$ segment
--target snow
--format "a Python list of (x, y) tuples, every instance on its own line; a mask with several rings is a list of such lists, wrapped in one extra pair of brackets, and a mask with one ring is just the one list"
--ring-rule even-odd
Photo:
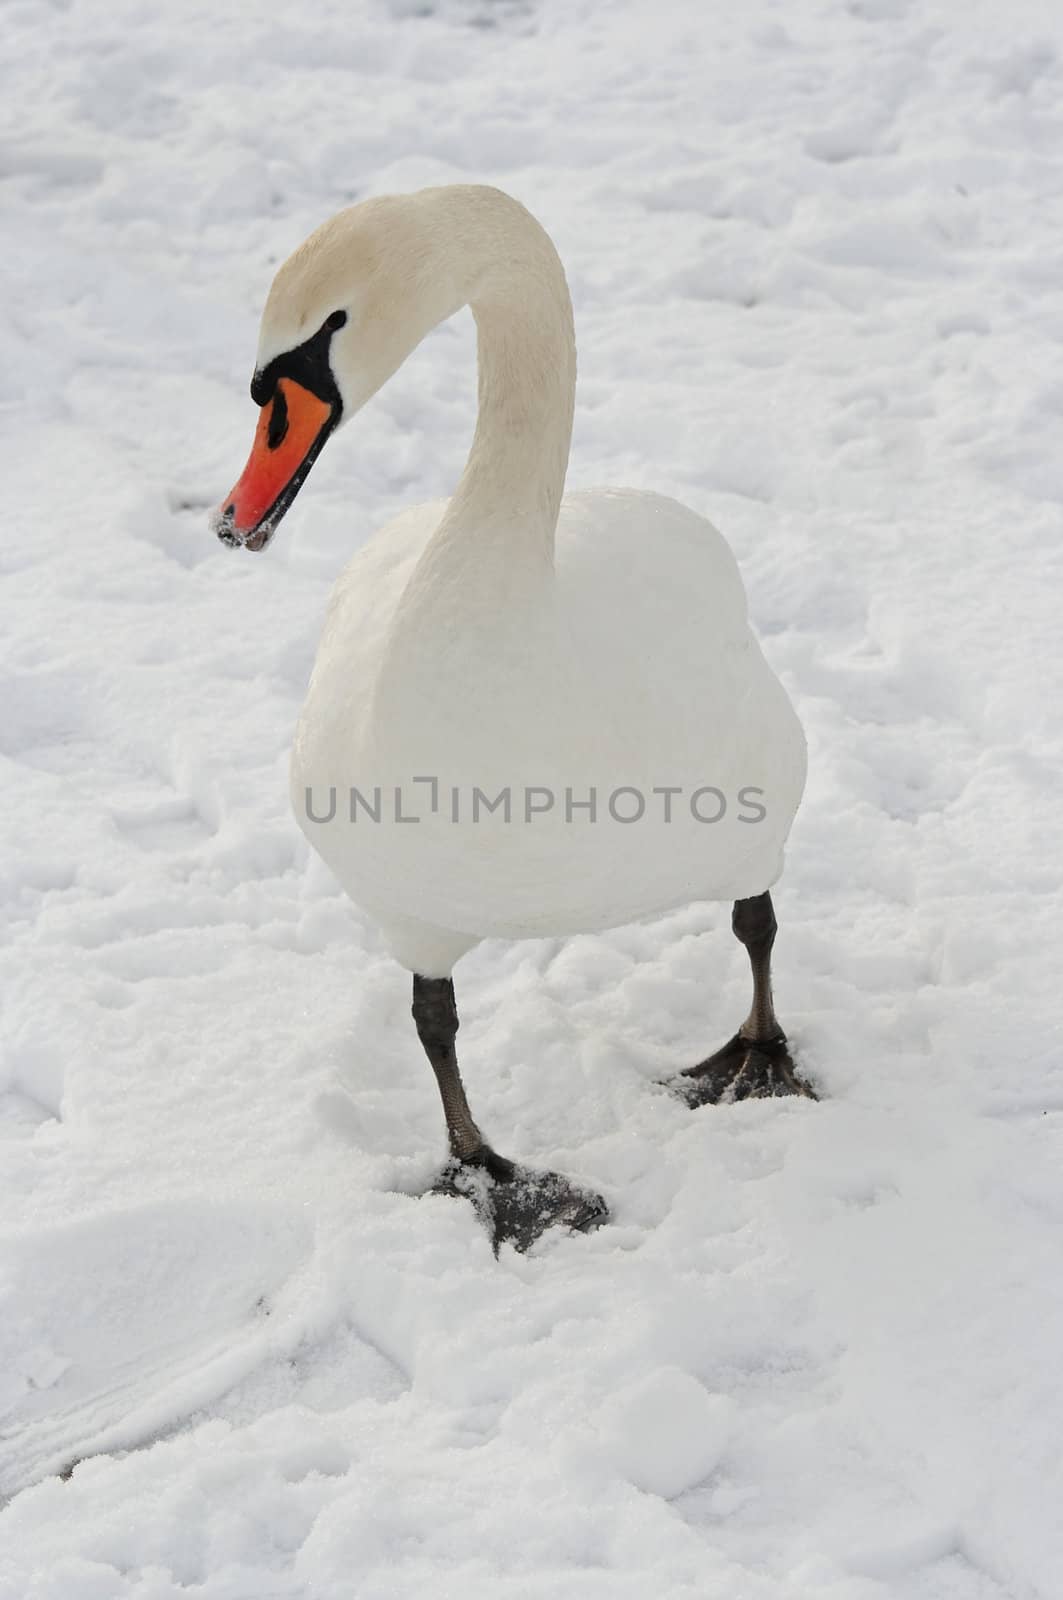
[[(248, 4), (11, 1), (5, 12), (0, 474), (5, 491), (0, 712), (5, 847), (0, 875), (0, 1600), (628, 1600), (1054, 1600), (1061, 1588), (1063, 1097), (1058, 998), (1063, 328), (1063, 15), (1037, 0), (792, 0), (731, 6), (579, 0), (322, 1), (304, 16)], [(810, 737), (810, 782), (778, 894), (777, 1003), (822, 1100), (689, 1111), (655, 1085), (729, 1036), (748, 1005), (748, 974), (724, 907), (699, 905), (604, 937), (481, 947), (458, 967), (463, 1059), (475, 1114), (508, 1155), (566, 1171), (608, 1195), (612, 1225), (495, 1260), (468, 1207), (424, 1194), (443, 1154), (436, 1094), (409, 1021), (408, 979), (303, 844), (287, 809), (286, 755), (332, 580), (360, 540), (403, 505), (449, 491), (471, 434), (475, 352), (467, 315), (436, 333), (324, 457), (266, 556), (223, 550), (205, 516), (243, 464), (255, 417), (247, 392), (259, 311), (275, 264), (326, 214), (364, 194), (470, 179), (500, 183), (532, 207), (556, 239), (573, 286), (582, 367), (570, 484), (625, 483), (672, 493), (721, 525), (739, 557), (763, 646), (794, 696)]]

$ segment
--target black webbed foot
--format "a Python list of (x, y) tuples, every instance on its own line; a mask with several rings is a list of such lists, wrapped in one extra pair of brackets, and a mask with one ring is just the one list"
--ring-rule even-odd
[(798, 1072), (783, 1035), (767, 1041), (752, 1041), (737, 1033), (729, 1042), (700, 1064), (683, 1072), (671, 1086), (692, 1107), (756, 1098), (796, 1095), (817, 1099), (814, 1089)]
[(468, 1198), (489, 1235), (496, 1255), (503, 1243), (510, 1243), (519, 1251), (526, 1251), (548, 1228), (561, 1227), (583, 1232), (592, 1231), (608, 1219), (608, 1209), (602, 1197), (556, 1173), (541, 1171), (511, 1162), (485, 1145), (465, 1159), (450, 1158), (431, 1192)]

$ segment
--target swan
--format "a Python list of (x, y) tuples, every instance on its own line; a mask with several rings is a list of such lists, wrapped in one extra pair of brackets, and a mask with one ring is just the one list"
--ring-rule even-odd
[(365, 200), (322, 223), (277, 271), (264, 307), (251, 393), (261, 410), (247, 467), (212, 517), (219, 538), (251, 552), (265, 549), (328, 438), (362, 408), (433, 328), (468, 304), (478, 327), (478, 417), (467, 465), (450, 500), (406, 509), (356, 553), (334, 587), (292, 754), (291, 797), (298, 824), (353, 900), (374, 918), (391, 953), (413, 973), (413, 1021), (442, 1096), (450, 1153), (435, 1189), (470, 1198), (494, 1241), (525, 1249), (549, 1226), (589, 1230), (608, 1216), (604, 1198), (574, 1180), (508, 1160), (482, 1134), (467, 1103), (455, 1051), (458, 1016), (452, 974), (456, 962), (483, 938), (519, 939), (608, 929), (696, 900), (733, 901), (732, 930), (749, 952), (752, 1008), (731, 1041), (674, 1080), (691, 1107), (754, 1095), (813, 1094), (796, 1069), (773, 1009), (770, 960), (777, 926), (770, 896), (806, 777), (805, 737), (792, 705), (749, 629), (743, 584), (731, 549), (708, 521), (664, 495), (614, 488), (563, 493), (574, 410), (576, 359), (572, 306), (562, 265), (547, 233), (518, 201), (491, 186), (457, 185)]

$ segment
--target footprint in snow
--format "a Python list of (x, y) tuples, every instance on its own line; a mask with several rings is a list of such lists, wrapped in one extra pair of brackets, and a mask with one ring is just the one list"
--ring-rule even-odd
[(145, 851), (177, 852), (193, 848), (208, 839), (214, 831), (189, 796), (177, 792), (163, 793), (158, 795), (118, 802), (112, 805), (111, 814), (120, 831), (133, 843)]
[(124, 521), (131, 537), (152, 546), (174, 563), (186, 569), (193, 569), (220, 552), (221, 547), (207, 528), (207, 516), (213, 502), (200, 491), (171, 488), (164, 494), (145, 494), (125, 510)]
[(32, 1137), (37, 1129), (58, 1120), (58, 1111), (52, 1109), (21, 1089), (13, 1089), (0, 1093), (0, 1143)]
[(90, 1455), (144, 1446), (233, 1387), (278, 1352), (278, 1341), (293, 1349), (304, 1334), (297, 1316), (272, 1321), (269, 1313), (285, 1283), (309, 1259), (313, 1242), (304, 1221), (274, 1210), (188, 1200), (95, 1217), (34, 1237), (0, 1241), (0, 1501)]
[(0, 673), (0, 704), (4, 705), (0, 729), (0, 754), (18, 763), (47, 772), (62, 773), (80, 768), (84, 753), (96, 736), (94, 703), (83, 673), (47, 666), (29, 670)]

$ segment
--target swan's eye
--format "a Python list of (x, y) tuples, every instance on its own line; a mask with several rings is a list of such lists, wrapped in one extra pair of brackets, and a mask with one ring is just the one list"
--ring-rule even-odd
[(270, 450), (278, 448), (288, 432), (289, 423), (287, 402), (282, 388), (278, 386), (274, 396), (272, 409), (267, 436), (267, 445)]
[(326, 319), (325, 326), (329, 331), (334, 331), (345, 325), (348, 319), (347, 311), (340, 309), (335, 311)]

